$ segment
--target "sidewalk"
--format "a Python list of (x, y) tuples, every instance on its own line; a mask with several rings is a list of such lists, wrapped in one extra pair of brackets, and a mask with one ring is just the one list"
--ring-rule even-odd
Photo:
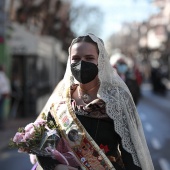
[(10, 118), (4, 122), (4, 129), (1, 129), (0, 132), (0, 151), (4, 149), (8, 148), (8, 144), (11, 137), (12, 138), (14, 136), (17, 131), (19, 127), (24, 127), (29, 123), (33, 122), (36, 118), (37, 117), (30, 117), (26, 118)]

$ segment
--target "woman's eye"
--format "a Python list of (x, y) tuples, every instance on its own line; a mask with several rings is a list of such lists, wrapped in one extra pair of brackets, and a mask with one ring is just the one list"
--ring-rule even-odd
[(91, 57), (89, 57), (85, 59), (89, 60), (93, 60), (95, 58)]
[(72, 58), (72, 61), (79, 61), (81, 59), (77, 57), (74, 58)]

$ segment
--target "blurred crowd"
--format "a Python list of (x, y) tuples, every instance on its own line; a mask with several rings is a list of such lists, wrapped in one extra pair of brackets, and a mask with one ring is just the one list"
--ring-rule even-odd
[(166, 93), (168, 89), (167, 85), (168, 83), (168, 68), (166, 68), (163, 64), (162, 66), (159, 62), (153, 61), (151, 62), (150, 73), (149, 78), (146, 78), (145, 74), (144, 76), (144, 71), (141, 70), (139, 66), (133, 59), (129, 58), (123, 54), (119, 51), (115, 53), (110, 57), (110, 63), (116, 70), (119, 75), (124, 81), (128, 87), (131, 93), (135, 104), (137, 105), (140, 99), (141, 95), (141, 86), (143, 82), (148, 83), (150, 83), (152, 88), (152, 92), (156, 94), (166, 95)]

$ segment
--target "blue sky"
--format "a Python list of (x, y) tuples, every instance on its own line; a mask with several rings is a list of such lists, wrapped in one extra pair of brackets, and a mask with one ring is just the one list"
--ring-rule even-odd
[(151, 14), (156, 13), (156, 7), (153, 6), (149, 0), (73, 0), (72, 2), (76, 3), (77, 4), (83, 4), (91, 6), (95, 6), (99, 7), (104, 14), (104, 19), (102, 25), (102, 29), (100, 37), (104, 39), (106, 39), (108, 36), (117, 31), (120, 30), (122, 21), (123, 22), (125, 22), (142, 21), (147, 20)]

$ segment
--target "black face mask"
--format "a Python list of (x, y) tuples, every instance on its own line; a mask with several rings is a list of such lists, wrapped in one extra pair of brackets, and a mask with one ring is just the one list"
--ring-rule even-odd
[(98, 72), (98, 68), (96, 64), (89, 62), (83, 61), (84, 60), (74, 63), (71, 64), (71, 69), (72, 73), (76, 80), (83, 84), (89, 83), (91, 81), (97, 76)]

